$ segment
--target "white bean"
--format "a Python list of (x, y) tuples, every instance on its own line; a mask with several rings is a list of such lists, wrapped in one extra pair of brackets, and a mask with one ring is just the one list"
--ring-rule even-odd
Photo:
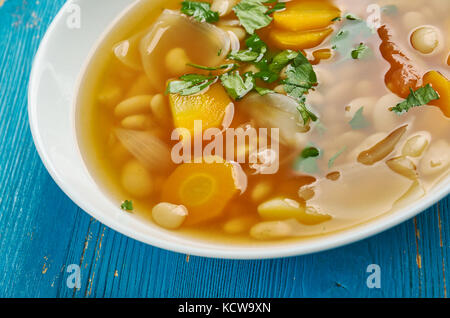
[(429, 137), (427, 137), (424, 133), (420, 133), (408, 139), (403, 147), (402, 152), (403, 156), (416, 157), (420, 157), (423, 153), (429, 143)]
[(273, 188), (272, 184), (270, 182), (266, 181), (262, 181), (255, 185), (255, 186), (252, 190), (251, 195), (251, 199), (255, 202), (259, 202), (263, 200), (272, 192)]
[(101, 104), (106, 106), (109, 107), (114, 107), (119, 102), (123, 95), (123, 91), (121, 87), (116, 83), (106, 83), (101, 89), (98, 95), (97, 94), (97, 99)]
[(168, 203), (162, 202), (164, 203), (160, 203), (153, 207), (152, 212), (152, 217), (155, 222), (159, 225), (167, 229), (176, 229), (180, 227), (183, 223), (188, 215), (188, 211), (185, 206), (181, 205), (176, 205)]
[(152, 99), (150, 104), (152, 112), (156, 119), (160, 122), (164, 124), (165, 124), (169, 123), (170, 119), (169, 109), (168, 104), (166, 98), (163, 94), (156, 94)]
[(398, 157), (397, 157), (387, 160), (386, 163), (390, 169), (399, 174), (405, 177), (413, 180), (417, 179), (418, 175), (416, 171), (416, 167), (414, 163), (409, 159), (407, 157), (402, 156)]
[(124, 188), (128, 193), (139, 198), (149, 196), (153, 191), (153, 184), (152, 177), (146, 168), (136, 160), (132, 160), (125, 164), (122, 170), (121, 181)]
[(249, 230), (254, 222), (256, 218), (249, 216), (243, 216), (241, 217), (237, 217), (232, 219), (228, 221), (223, 225), (223, 229), (226, 233), (235, 235), (236, 234), (240, 234), (245, 232)]
[(271, 221), (269, 222), (262, 222), (255, 225), (251, 228), (250, 233), (251, 236), (256, 239), (261, 240), (279, 239), (288, 237), (291, 235), (292, 229), (288, 222), (282, 221)]
[(187, 72), (187, 68), (188, 68), (186, 64), (190, 62), (189, 58), (186, 53), (184, 49), (180, 48), (174, 48), (168, 52), (165, 59), (166, 67), (169, 73), (174, 76), (178, 76), (182, 75)]
[(154, 96), (148, 95), (142, 95), (138, 96), (132, 97), (123, 101), (117, 105), (114, 111), (115, 116), (122, 118), (123, 117), (145, 113), (149, 113), (151, 109), (150, 108), (150, 103), (153, 97)]
[(345, 116), (350, 119), (354, 117), (355, 113), (362, 107), (363, 107), (363, 112), (365, 117), (367, 118), (371, 116), (374, 106), (376, 102), (376, 98), (372, 97), (360, 97), (362, 98), (357, 98), (351, 101), (347, 106), (345, 110)]
[(439, 34), (437, 29), (433, 27), (429, 26), (425, 26), (417, 29), (412, 33), (410, 41), (413, 47), (418, 51), (424, 54), (429, 54), (433, 52), (437, 48), (439, 44)]
[(148, 129), (152, 127), (152, 122), (150, 118), (148, 116), (144, 115), (134, 115), (124, 118), (121, 122), (121, 124), (123, 128), (135, 130), (144, 130)]

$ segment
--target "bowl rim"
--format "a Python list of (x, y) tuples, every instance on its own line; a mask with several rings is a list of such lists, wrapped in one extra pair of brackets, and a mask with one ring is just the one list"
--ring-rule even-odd
[[(187, 246), (178, 242), (169, 242), (134, 231), (111, 217), (104, 216), (88, 203), (86, 203), (56, 171), (42, 141), (36, 117), (38, 102), (33, 99), (32, 93), (36, 88), (39, 81), (38, 70), (45, 56), (46, 48), (51, 41), (54, 33), (62, 19), (67, 8), (75, 2), (75, 0), (69, 0), (61, 8), (47, 29), (45, 34), (40, 43), (32, 64), (28, 88), (28, 112), (29, 124), (33, 140), (38, 153), (45, 167), (54, 181), (60, 188), (76, 205), (106, 226), (126, 236), (149, 245), (179, 253), (212, 258), (249, 260), (254, 259), (267, 259), (305, 255), (344, 246), (373, 236), (389, 229), (415, 216), (443, 198), (450, 193), (450, 178), (446, 178), (447, 185), (433, 192), (429, 193), (413, 206), (407, 206), (393, 213), (388, 213), (349, 228), (323, 236), (315, 240), (305, 240), (303, 245), (300, 241), (277, 245), (267, 248), (242, 249), (238, 252), (229, 250), (209, 249), (193, 246)], [(110, 23), (116, 22), (128, 13), (139, 1), (130, 0), (130, 4)], [(74, 88), (78, 91), (80, 81), (76, 80)], [(80, 79), (84, 74), (84, 68), (79, 74)], [(100, 42), (97, 42), (91, 49), (95, 49)], [(73, 101), (77, 100), (77, 95), (73, 95)], [(83, 65), (88, 64), (89, 58)]]

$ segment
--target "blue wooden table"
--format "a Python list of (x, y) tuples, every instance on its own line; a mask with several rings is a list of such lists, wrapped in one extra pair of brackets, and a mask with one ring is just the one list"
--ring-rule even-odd
[[(446, 297), (450, 286), (450, 220), (449, 215), (450, 203), (449, 196), (416, 218), (377, 236), (349, 246), (308, 256), (262, 261), (237, 261), (208, 259), (177, 254), (148, 246), (128, 238), (104, 226), (73, 204), (55, 184), (43, 166), (34, 147), (27, 121), (27, 85), (33, 57), (49, 24), (65, 0), (0, 0), (0, 297)], [(368, 288), (366, 281), (369, 274), (365, 271), (370, 264), (379, 264), (381, 272), (381, 288)], [(80, 289), (72, 288), (67, 284), (72, 264), (80, 265)]]

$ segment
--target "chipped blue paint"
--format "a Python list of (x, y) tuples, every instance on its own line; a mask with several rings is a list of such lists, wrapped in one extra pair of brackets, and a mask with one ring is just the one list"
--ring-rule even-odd
[[(177, 254), (144, 245), (115, 232), (89, 217), (68, 199), (54, 183), (44, 168), (34, 148), (27, 121), (27, 83), (33, 57), (49, 23), (63, 4), (64, 0), (6, 0), (0, 10), (0, 172), (0, 297), (310, 297), (444, 297), (449, 286), (449, 262), (450, 222), (448, 213), (450, 201), (448, 197), (416, 218), (377, 236), (349, 246), (308, 256), (262, 261), (246, 261), (214, 260)], [(369, 289), (366, 285), (368, 264), (378, 264), (381, 268), (381, 289)], [(69, 275), (66, 268), (71, 264), (79, 264), (81, 272), (81, 288), (77, 290), (68, 288), (66, 282)]]

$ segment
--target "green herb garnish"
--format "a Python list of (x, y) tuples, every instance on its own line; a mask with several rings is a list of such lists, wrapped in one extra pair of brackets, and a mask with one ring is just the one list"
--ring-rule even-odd
[(180, 80), (173, 81), (169, 82), (166, 91), (166, 95), (167, 93), (178, 94), (185, 96), (195, 94), (200, 92), (208, 87), (216, 81), (218, 77), (216, 76), (209, 76), (198, 74), (187, 74), (180, 77)]
[(133, 202), (130, 200), (127, 200), (123, 201), (121, 205), (121, 209), (127, 211), (133, 211)]
[(247, 38), (245, 42), (248, 50), (242, 50), (235, 53), (230, 53), (228, 58), (244, 62), (259, 62), (264, 56), (268, 49), (266, 43), (260, 39), (258, 35), (255, 34)]
[(402, 102), (391, 108), (390, 110), (398, 114), (401, 114), (409, 111), (412, 107), (416, 107), (426, 105), (431, 101), (439, 99), (439, 94), (432, 88), (430, 84), (427, 85), (418, 89), (414, 92), (410, 87), (410, 94), (405, 101)]
[(336, 17), (331, 20), (332, 22), (341, 21), (342, 19), (342, 18), (338, 16), (339, 17)]
[(267, 13), (270, 10), (263, 3), (268, 2), (263, 0), (241, 0), (237, 5), (233, 7), (233, 10), (240, 21), (241, 24), (249, 34), (254, 34), (254, 30), (260, 29), (267, 26), (271, 23), (272, 19)]
[(211, 23), (219, 21), (219, 13), (211, 10), (211, 4), (206, 2), (184, 1), (182, 3), (181, 12), (189, 16), (193, 17), (197, 20), (201, 22), (207, 22)]
[(359, 59), (368, 56), (370, 53), (370, 48), (366, 45), (364, 43), (360, 43), (356, 49), (351, 52), (351, 55), (353, 59)]
[(314, 158), (319, 156), (320, 155), (320, 151), (317, 148), (313, 147), (308, 147), (304, 149), (301, 154), (301, 157), (306, 159), (307, 158), (314, 157)]
[(255, 80), (251, 72), (244, 73), (242, 78), (238, 70), (233, 72), (229, 72), (224, 74), (219, 77), (223, 85), (227, 92), (234, 100), (238, 100), (244, 97), (248, 93), (255, 87)]
[(368, 122), (364, 116), (363, 111), (364, 111), (364, 107), (362, 105), (362, 107), (358, 109), (358, 110), (354, 115), (352, 119), (349, 123), (352, 128), (352, 129), (357, 130), (363, 129), (367, 127), (368, 127), (369, 123)]

